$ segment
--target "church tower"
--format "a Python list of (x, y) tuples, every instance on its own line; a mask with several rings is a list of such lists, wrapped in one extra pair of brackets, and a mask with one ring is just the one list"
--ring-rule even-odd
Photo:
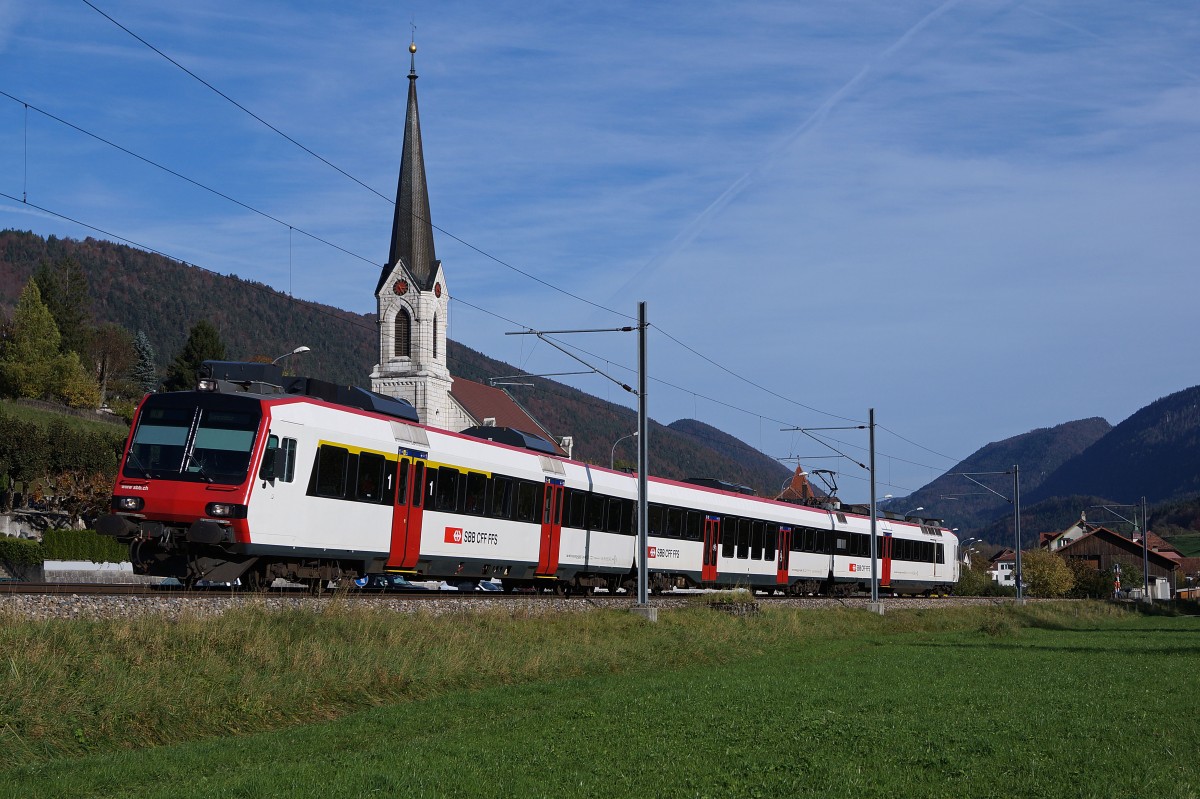
[(414, 44), (410, 44), (410, 67), (408, 96), (403, 145), (389, 258), (382, 270), (376, 289), (379, 336), (379, 361), (371, 375), (371, 389), (382, 394), (405, 399), (415, 407), (423, 424), (455, 431), (471, 424), (450, 396), (452, 381), (447, 364), (446, 335), (449, 295), (441, 262), (436, 259), (424, 164), (417, 101)]

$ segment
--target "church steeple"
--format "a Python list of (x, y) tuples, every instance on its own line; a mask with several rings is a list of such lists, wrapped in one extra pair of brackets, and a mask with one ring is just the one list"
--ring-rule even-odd
[(402, 261), (421, 291), (427, 291), (432, 288), (438, 268), (435, 251), (422, 147), (416, 88), (415, 54), (417, 46), (413, 43), (409, 46), (410, 60), (409, 87), (403, 144), (389, 257), (381, 273), (375, 292), (381, 291), (398, 261)]
[(384, 266), (376, 288), (379, 330), (379, 361), (371, 375), (373, 391), (410, 401), (424, 424), (460, 431), (473, 423), (450, 395), (452, 384), (446, 350), (450, 295), (442, 263), (435, 256), (416, 95), (415, 44), (410, 44), (411, 55), (408, 102), (395, 212), (388, 263)]

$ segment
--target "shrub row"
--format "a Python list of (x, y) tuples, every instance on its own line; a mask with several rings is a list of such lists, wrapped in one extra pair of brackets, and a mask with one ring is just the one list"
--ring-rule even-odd
[(43, 546), (46, 559), (51, 560), (106, 562), (118, 563), (128, 560), (127, 548), (111, 537), (99, 535), (95, 530), (54, 529), (46, 531), (43, 537)]
[(0, 561), (20, 566), (27, 566), (41, 564), (44, 559), (42, 544), (36, 540), (11, 537), (0, 537)]

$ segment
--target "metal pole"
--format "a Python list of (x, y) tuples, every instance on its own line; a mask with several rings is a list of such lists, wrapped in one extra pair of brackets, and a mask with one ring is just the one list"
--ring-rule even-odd
[(648, 605), (648, 490), (647, 486), (648, 464), (647, 403), (646, 303), (642, 301), (638, 306), (638, 399), (638, 429), (637, 433), (638, 447), (638, 525), (638, 596), (637, 601), (639, 605)]
[(1144, 584), (1143, 593), (1144, 601), (1151, 602), (1152, 600), (1149, 590), (1148, 540), (1149, 532), (1145, 495), (1141, 499), (1142, 520), (1143, 552), (1143, 564)]
[(870, 476), (870, 544), (871, 566), (871, 602), (874, 607), (879, 605), (877, 525), (876, 488), (875, 439), (875, 409), (870, 407), (869, 412)]
[(1018, 603), (1023, 602), (1023, 580), (1021, 546), (1020, 501), (1019, 474), (1019, 465), (1014, 465), (1013, 469), (1014, 489), (1014, 531), (1016, 550), (1015, 554), (1016, 598)]

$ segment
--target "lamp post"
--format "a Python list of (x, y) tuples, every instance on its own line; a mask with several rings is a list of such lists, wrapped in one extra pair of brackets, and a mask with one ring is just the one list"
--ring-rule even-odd
[(636, 432), (620, 437), (614, 442), (610, 456), (610, 469), (615, 469), (615, 450), (621, 441), (638, 436), (640, 431), (634, 431)]
[(906, 519), (913, 516), (916, 513), (925, 510), (924, 506), (919, 506), (903, 514), (903, 517)]
[(292, 355), (304, 353), (311, 351), (309, 346), (302, 345), (289, 352), (283, 354), (272, 360), (272, 365), (276, 365), (282, 360)]

